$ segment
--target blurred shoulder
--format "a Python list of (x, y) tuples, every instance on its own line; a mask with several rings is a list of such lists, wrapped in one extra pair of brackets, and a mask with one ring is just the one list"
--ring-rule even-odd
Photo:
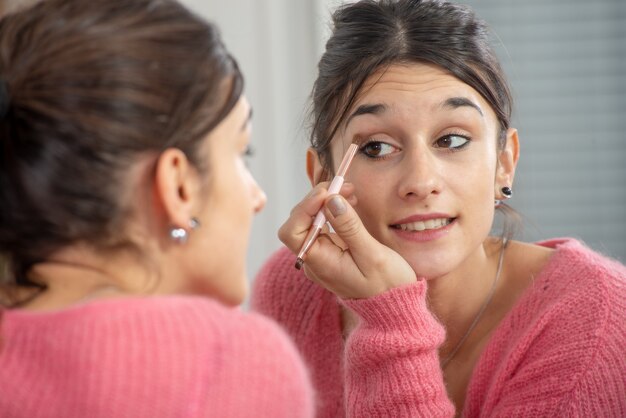
[(240, 307), (228, 306), (212, 298), (193, 295), (167, 295), (102, 299), (55, 312), (36, 314), (25, 312), (17, 317), (23, 317), (28, 324), (39, 327), (51, 322), (56, 323), (57, 331), (81, 328), (95, 330), (112, 338), (124, 338), (128, 341), (157, 341), (161, 344), (168, 340), (180, 345), (187, 343), (192, 344), (200, 343), (207, 347), (214, 344), (219, 345), (237, 338), (238, 334), (247, 339), (256, 337), (272, 339), (274, 333), (279, 340), (283, 338), (282, 330), (270, 320), (258, 314), (243, 311)]
[(216, 300), (210, 298), (198, 296), (170, 296), (155, 298), (148, 303), (152, 307), (144, 307), (144, 314), (153, 309), (154, 315), (161, 316), (163, 325), (166, 329), (171, 326), (178, 333), (186, 331), (209, 338), (227, 339), (232, 342), (239, 335), (249, 341), (258, 338), (266, 341), (279, 340), (287, 341), (282, 329), (274, 322), (267, 318), (254, 312), (247, 312), (236, 306), (227, 306)]

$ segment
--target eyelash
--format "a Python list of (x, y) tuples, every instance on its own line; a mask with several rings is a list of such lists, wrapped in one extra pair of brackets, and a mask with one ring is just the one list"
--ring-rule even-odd
[(247, 145), (246, 147), (241, 154), (241, 158), (244, 164), (247, 169), (250, 169), (250, 160), (255, 154), (255, 150), (251, 145)]
[[(365, 151), (367, 147), (373, 144), (384, 144), (396, 148), (398, 148), (384, 141), (381, 141), (374, 138), (367, 138), (359, 147), (359, 152), (368, 158), (376, 160), (383, 160), (391, 156), (392, 154), (385, 155), (381, 156), (377, 156), (369, 155)], [(462, 138), (466, 140), (466, 142), (459, 146), (455, 147), (436, 147), (439, 148), (443, 148), (447, 152), (457, 152), (463, 149), (472, 141), (470, 137), (464, 134), (452, 132), (442, 136), (435, 140), (435, 144), (440, 140), (452, 137), (457, 137)], [(355, 143), (357, 140), (355, 137)]]
[(373, 144), (383, 144), (388, 145), (395, 148), (394, 146), (383, 141), (377, 140), (373, 138), (369, 138), (364, 141), (359, 147), (359, 153), (363, 154), (366, 157), (370, 159), (377, 160), (383, 160), (393, 155), (391, 154), (381, 156), (377, 156), (369, 155), (365, 151), (367, 147)]

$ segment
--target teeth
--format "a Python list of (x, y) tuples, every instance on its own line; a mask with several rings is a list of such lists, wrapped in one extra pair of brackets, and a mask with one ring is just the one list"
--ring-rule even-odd
[(449, 224), (451, 219), (445, 218), (439, 218), (437, 219), (430, 219), (425, 221), (421, 221), (399, 225), (400, 229), (404, 231), (420, 231), (440, 228)]

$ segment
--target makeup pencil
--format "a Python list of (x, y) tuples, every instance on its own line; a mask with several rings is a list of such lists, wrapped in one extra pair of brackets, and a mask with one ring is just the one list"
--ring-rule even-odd
[[(327, 222), (322, 208), (317, 214), (312, 225), (298, 254), (295, 266), (296, 269), (301, 269), (304, 262), (304, 256), (317, 238), (323, 226)], [(351, 144), (346, 152), (336, 175), (333, 179), (328, 190), (329, 194), (335, 194), (339, 192), (344, 182), (344, 177), (358, 149), (358, 144)]]

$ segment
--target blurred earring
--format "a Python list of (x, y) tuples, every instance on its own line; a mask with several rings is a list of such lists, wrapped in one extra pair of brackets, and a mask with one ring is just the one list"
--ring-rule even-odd
[[(189, 232), (184, 228), (180, 227), (172, 227), (170, 230), (170, 238), (175, 242), (179, 244), (183, 244), (187, 242), (189, 236)], [(190, 231), (197, 229), (200, 225), (199, 219), (192, 217), (189, 222), (189, 227)]]

